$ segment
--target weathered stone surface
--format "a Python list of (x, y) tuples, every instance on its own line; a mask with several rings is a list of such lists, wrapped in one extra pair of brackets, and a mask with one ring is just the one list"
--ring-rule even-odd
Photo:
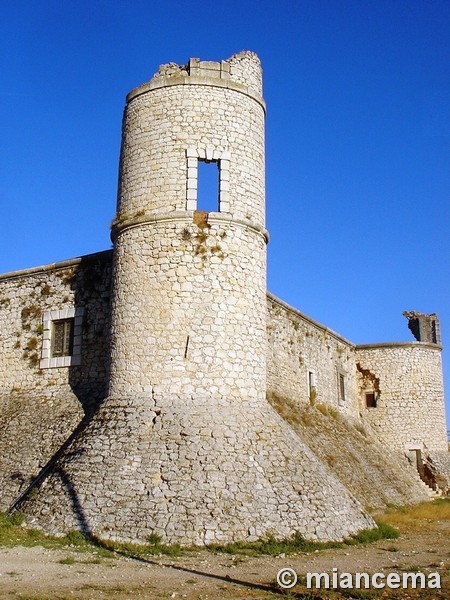
[(379, 395), (376, 408), (366, 410), (363, 416), (377, 433), (378, 438), (388, 446), (402, 451), (410, 447), (421, 447), (424, 451), (448, 453), (445, 419), (444, 399), (442, 378), (441, 347), (428, 343), (415, 342), (406, 344), (378, 344), (370, 346), (358, 346), (356, 350), (356, 359), (359, 370), (360, 385), (363, 389), (367, 384), (367, 372), (376, 374), (378, 381)]
[[(310, 404), (308, 373), (314, 373), (315, 392), (314, 402), (323, 403), (354, 419), (361, 419), (386, 446), (402, 452), (410, 445), (418, 445), (426, 452), (440, 452), (448, 455), (441, 356), (441, 346), (428, 342), (385, 343), (370, 345), (355, 345), (336, 333), (289, 306), (274, 296), (268, 293), (267, 354), (267, 385), (268, 391), (282, 397), (291, 398), (304, 405)], [(366, 407), (365, 392), (375, 391), (377, 407)], [(345, 400), (339, 394), (339, 374), (345, 377)]]
[(343, 485), (369, 510), (381, 510), (393, 505), (402, 505), (429, 499), (431, 491), (420, 481), (417, 469), (409, 461), (403, 452), (395, 451), (382, 445), (369, 426), (336, 410), (328, 405), (317, 404), (313, 406), (290, 399), (269, 394), (270, 402), (320, 460), (327, 465)]
[[(358, 347), (266, 292), (266, 245), (264, 183), (264, 106), (260, 62), (255, 54), (245, 51), (219, 63), (191, 59), (186, 66), (163, 65), (152, 80), (129, 93), (124, 117), (117, 213), (112, 228), (114, 251), (0, 277), (0, 404), (0, 479), (4, 509), (43, 469), (33, 492), (20, 502), (29, 522), (58, 534), (77, 527), (101, 537), (143, 542), (154, 532), (168, 542), (199, 544), (256, 538), (269, 534), (285, 536), (297, 531), (312, 539), (340, 539), (374, 523), (351, 493), (372, 504), (360, 489), (369, 460), (361, 460), (361, 477), (341, 478), (324, 450), (334, 438), (323, 431), (323, 445), (285, 422), (266, 401), (266, 392), (290, 399), (305, 412), (322, 405), (351, 422), (366, 429), (399, 457), (395, 465), (377, 454), (386, 472), (395, 472), (409, 441), (434, 454), (439, 470), (447, 472), (440, 345), (427, 343)], [(81, 366), (67, 356), (51, 359), (51, 323), (68, 315), (82, 315), (81, 336), (75, 336)], [(205, 213), (197, 203), (198, 161), (216, 161), (219, 168), (217, 211)], [(422, 498), (411, 471), (405, 468), (405, 491), (402, 495), (391, 480), (385, 500)], [(372, 391), (376, 408), (366, 406), (366, 391)], [(347, 456), (359, 448), (356, 432)], [(370, 476), (382, 481), (382, 469)]]
[[(266, 404), (248, 405), (244, 411), (239, 400), (229, 399), (218, 401), (209, 397), (165, 397), (134, 400), (132, 413), (127, 411), (128, 400), (107, 399), (82, 435), (78, 437), (46, 480), (38, 488), (39, 494), (20, 506), (27, 515), (27, 522), (58, 534), (71, 529), (81, 527), (100, 537), (142, 542), (153, 532), (167, 541), (194, 544), (255, 538), (270, 534), (286, 536), (298, 531), (313, 539), (339, 539), (374, 524), (357, 501), (301, 441), (285, 422)], [(105, 490), (112, 502), (105, 502)], [(100, 436), (102, 445), (95, 445)], [(52, 510), (47, 511), (50, 498)]]
[[(73, 431), (85, 414), (91, 412), (106, 394), (107, 384), (110, 321), (109, 314), (111, 280), (111, 251), (58, 264), (0, 277), (0, 329), (1, 341), (0, 366), (0, 510), (4, 510), (27, 486)], [(58, 310), (81, 305), (85, 308), (82, 341), (82, 364), (75, 367), (39, 369), (43, 343), (43, 316), (46, 311)]]

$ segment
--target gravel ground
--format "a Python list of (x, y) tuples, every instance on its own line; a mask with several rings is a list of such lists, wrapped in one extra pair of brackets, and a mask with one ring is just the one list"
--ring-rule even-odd
[[(20, 547), (0, 548), (0, 598), (29, 600), (114, 598), (122, 600), (137, 598), (161, 599), (170, 598), (193, 600), (233, 600), (254, 598), (260, 600), (284, 597), (310, 600), (324, 598), (407, 598), (450, 599), (450, 522), (442, 522), (429, 531), (415, 532), (403, 532), (400, 539), (380, 541), (369, 546), (356, 546), (284, 557), (255, 557), (218, 555), (203, 551), (190, 552), (176, 559), (164, 556), (138, 560), (121, 557), (105, 558), (92, 553), (80, 553), (71, 548), (60, 550), (50, 550), (39, 547), (29, 548)], [(331, 573), (334, 566), (341, 572), (397, 572), (419, 570), (425, 573), (438, 571), (442, 578), (442, 589), (425, 591), (411, 590), (350, 592), (354, 595), (340, 593), (308, 592), (300, 583), (287, 594), (276, 585), (277, 572), (284, 567), (292, 567), (301, 576), (310, 571)]]

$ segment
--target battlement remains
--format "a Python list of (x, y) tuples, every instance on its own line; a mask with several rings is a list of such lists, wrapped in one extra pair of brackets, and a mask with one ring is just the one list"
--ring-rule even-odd
[(127, 102), (136, 96), (151, 90), (174, 85), (211, 85), (233, 89), (244, 93), (253, 97), (265, 106), (262, 97), (262, 70), (260, 60), (254, 52), (248, 51), (243, 51), (233, 55), (229, 59), (220, 61), (202, 61), (197, 58), (190, 58), (186, 64), (182, 65), (172, 62), (160, 65), (157, 72), (153, 76), (150, 81), (131, 91), (127, 97)]

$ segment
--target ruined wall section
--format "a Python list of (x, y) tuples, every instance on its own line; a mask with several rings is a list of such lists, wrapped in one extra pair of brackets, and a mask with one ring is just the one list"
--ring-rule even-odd
[[(102, 253), (43, 267), (0, 276), (0, 403), (0, 509), (4, 509), (25, 488), (82, 419), (104, 396), (107, 383), (107, 375), (111, 270), (111, 252)], [(81, 364), (77, 366), (40, 369), (43, 341), (43, 317), (46, 312), (75, 307), (84, 307)]]
[[(355, 347), (347, 340), (288, 305), (281, 300), (269, 293), (267, 297), (267, 394), (275, 394), (280, 397), (289, 398), (301, 404), (322, 403), (340, 410), (349, 416), (357, 418), (359, 413), (359, 402), (356, 381), (355, 356)], [(340, 376), (344, 376), (345, 398), (341, 397), (341, 385)], [(315, 383), (315, 392), (311, 398), (310, 382)]]
[(364, 421), (368, 423), (382, 442), (389, 447), (403, 452), (409, 447), (417, 447), (429, 452), (448, 452), (447, 443), (441, 358), (441, 347), (435, 344), (420, 342), (392, 343), (356, 346), (356, 357), (359, 384), (362, 400), (365, 391), (376, 390), (376, 407), (361, 406), (361, 412)]
[(246, 51), (235, 54), (225, 62), (229, 64), (230, 72), (230, 78), (235, 81), (243, 85), (247, 86), (250, 92), (262, 96), (262, 81), (259, 60), (256, 54), (252, 52)]

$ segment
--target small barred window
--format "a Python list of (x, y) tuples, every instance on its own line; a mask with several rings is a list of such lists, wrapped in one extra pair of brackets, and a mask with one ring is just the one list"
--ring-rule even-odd
[(71, 356), (73, 351), (74, 318), (69, 319), (53, 320), (52, 327), (52, 347), (51, 356), (56, 357)]
[(76, 307), (72, 306), (57, 310), (57, 309), (44, 312), (43, 317), (43, 335), (42, 350), (40, 364), (40, 369), (80, 366), (81, 361), (82, 326), (84, 311), (84, 307)]

